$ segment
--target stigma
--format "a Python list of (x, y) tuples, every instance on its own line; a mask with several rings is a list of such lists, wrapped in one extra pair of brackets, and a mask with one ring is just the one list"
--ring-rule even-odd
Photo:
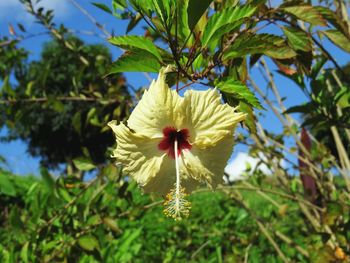
[(182, 151), (186, 149), (190, 150), (192, 147), (188, 140), (189, 138), (189, 131), (188, 129), (184, 129), (178, 130), (173, 127), (165, 127), (163, 130), (163, 138), (158, 145), (158, 149), (167, 152), (168, 156), (174, 159), (175, 159), (175, 153), (174, 149), (175, 143), (176, 140), (178, 145), (177, 150), (177, 156), (180, 156)]

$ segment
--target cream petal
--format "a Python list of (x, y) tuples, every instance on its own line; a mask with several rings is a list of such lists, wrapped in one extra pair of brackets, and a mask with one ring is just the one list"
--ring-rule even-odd
[(160, 72), (157, 81), (152, 81), (149, 89), (145, 91), (140, 101), (131, 114), (128, 121), (128, 126), (138, 134), (142, 134), (151, 138), (159, 138), (163, 136), (162, 131), (163, 128), (168, 127), (180, 128), (184, 113), (183, 114), (182, 105), (183, 98), (178, 95), (175, 91), (171, 90), (165, 81), (165, 69), (163, 68)]
[(199, 148), (195, 146), (189, 151), (183, 151), (181, 156), (183, 172), (188, 174), (191, 177), (198, 181), (202, 182), (206, 182), (210, 187), (215, 188), (218, 184), (223, 182), (224, 169), (231, 154), (234, 143), (234, 138), (230, 135), (225, 137), (213, 147), (208, 147), (204, 150)]
[(112, 157), (116, 158), (118, 162), (124, 165), (123, 169), (125, 173), (130, 175), (139, 185), (144, 186), (154, 177), (159, 173), (165, 154), (157, 149), (160, 139), (152, 139), (142, 135), (133, 132), (129, 129), (124, 124), (116, 125), (116, 122), (110, 122), (109, 125), (115, 133), (117, 141), (117, 147), (114, 151)]
[(185, 124), (190, 129), (190, 142), (198, 147), (203, 149), (209, 147), (214, 146), (226, 136), (231, 136), (236, 125), (241, 121), (245, 119), (246, 114), (235, 112), (235, 109), (226, 104), (222, 104), (220, 95), (216, 89), (210, 89), (206, 91), (199, 91), (189, 90), (185, 92), (184, 99), (185, 117), (186, 115)]
[[(164, 156), (162, 164), (159, 171), (155, 177), (152, 177), (150, 181), (145, 185), (143, 187), (144, 192), (157, 192), (164, 196), (170, 192), (170, 190), (175, 188), (176, 178), (175, 161), (167, 156)], [(199, 183), (194, 178), (190, 176), (186, 173), (180, 173), (181, 181), (181, 186), (184, 188), (186, 193), (191, 192)], [(180, 170), (181, 172), (181, 167)]]
[[(113, 153), (113, 157), (124, 166), (123, 171), (130, 176), (143, 188), (144, 192), (157, 192), (163, 195), (169, 193), (172, 188), (174, 188), (176, 176), (175, 171), (175, 160), (171, 158), (163, 151), (159, 151), (158, 146), (161, 139), (155, 138), (153, 139), (133, 132), (123, 124), (117, 125), (115, 121), (113, 121), (108, 124), (112, 129), (116, 136), (117, 142), (117, 147)], [(193, 178), (186, 174), (181, 175), (182, 185), (186, 190), (191, 191), (196, 184)]]

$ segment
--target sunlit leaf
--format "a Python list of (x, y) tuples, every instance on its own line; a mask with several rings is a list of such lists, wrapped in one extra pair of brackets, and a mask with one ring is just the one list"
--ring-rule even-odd
[(78, 244), (84, 249), (88, 251), (92, 251), (99, 248), (99, 244), (97, 238), (91, 235), (83, 235), (85, 236), (81, 236), (78, 240)]
[(239, 6), (225, 9), (225, 10), (216, 13), (210, 17), (206, 26), (204, 30), (202, 38), (202, 42), (203, 46), (208, 46), (209, 42), (213, 40), (213, 36), (216, 39), (220, 38), (224, 34), (238, 27), (243, 23), (243, 19), (252, 16), (257, 8), (251, 6), (245, 5), (247, 6)]
[(273, 35), (269, 34), (263, 34), (251, 35), (245, 34), (235, 40), (232, 44), (229, 49), (227, 49), (223, 56), (223, 60), (231, 59), (237, 57), (242, 57), (246, 55), (260, 54), (264, 54), (271, 57), (279, 59), (283, 59), (290, 58), (296, 56), (296, 54), (286, 43), (284, 39), (278, 36)]
[(301, 20), (309, 23), (313, 25), (326, 26), (326, 22), (325, 20), (317, 9), (312, 6), (308, 5), (297, 5), (299, 6), (294, 6), (286, 7), (282, 8), (282, 10), (296, 17)]
[(146, 51), (154, 56), (158, 59), (161, 60), (161, 56), (157, 48), (150, 39), (144, 38), (146, 37), (136, 36), (120, 36), (116, 37), (113, 37), (108, 40), (111, 44), (115, 45), (127, 50), (132, 50), (130, 51), (137, 49), (141, 50)]
[(349, 34), (348, 28), (346, 23), (342, 20), (340, 16), (338, 15), (332, 10), (322, 6), (316, 6), (315, 9), (320, 12), (325, 19), (332, 25), (342, 33), (345, 35)]
[(88, 171), (93, 169), (97, 167), (89, 160), (85, 158), (81, 157), (73, 160), (73, 162), (77, 169), (81, 170), (82, 171)]
[(16, 190), (13, 183), (10, 179), (8, 174), (0, 174), (0, 193), (11, 196), (15, 196), (16, 194)]
[(251, 92), (247, 86), (240, 81), (232, 79), (227, 79), (225, 80), (220, 82), (216, 84), (216, 87), (221, 91), (228, 94), (232, 94), (239, 100), (241, 100), (250, 105), (258, 109), (263, 109), (259, 101), (255, 96), (254, 93)]
[(337, 30), (328, 30), (324, 31), (318, 31), (320, 32), (325, 35), (326, 35), (328, 39), (334, 43), (336, 45), (345, 51), (350, 53), (350, 40), (343, 35), (342, 33)]
[(159, 62), (154, 56), (149, 54), (149, 52), (127, 52), (124, 54), (116, 61), (112, 64), (108, 74), (127, 72), (159, 72), (160, 67), (161, 67)]
[(311, 51), (312, 49), (311, 43), (310, 39), (306, 33), (302, 31), (295, 28), (289, 27), (282, 27), (282, 29), (288, 40), (289, 45), (295, 50)]

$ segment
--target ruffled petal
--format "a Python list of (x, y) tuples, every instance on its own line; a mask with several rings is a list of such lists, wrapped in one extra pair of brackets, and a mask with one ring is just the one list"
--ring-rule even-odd
[(172, 127), (179, 129), (181, 125), (184, 114), (182, 108), (182, 104), (183, 98), (178, 95), (175, 91), (171, 90), (165, 81), (165, 73), (166, 69), (162, 68), (160, 72), (157, 81), (152, 81), (149, 89), (145, 91), (141, 99), (138, 104), (132, 112), (128, 121), (128, 126), (137, 133), (153, 138), (159, 138), (163, 136), (162, 129), (166, 127)]
[[(113, 157), (124, 166), (123, 171), (130, 176), (143, 188), (144, 192), (157, 192), (163, 195), (169, 193), (172, 188), (174, 188), (176, 176), (175, 160), (169, 157), (166, 152), (160, 151), (158, 148), (161, 139), (157, 138), (148, 138), (147, 136), (141, 135), (132, 131), (123, 124), (117, 125), (115, 121), (113, 121), (108, 124), (112, 129), (116, 136), (117, 142), (117, 147), (113, 152)], [(188, 176), (188, 174), (182, 174), (181, 177), (182, 185), (186, 190), (191, 191), (196, 184), (197, 184), (192, 177)]]
[(230, 135), (225, 137), (213, 147), (209, 147), (204, 150), (200, 148), (195, 146), (189, 151), (183, 151), (181, 158), (182, 162), (182, 167), (183, 173), (187, 173), (189, 176), (198, 181), (207, 183), (210, 187), (215, 188), (218, 184), (223, 182), (224, 169), (231, 154), (234, 143), (234, 138)]
[(226, 104), (222, 104), (220, 95), (216, 89), (210, 89), (206, 91), (199, 91), (189, 90), (185, 92), (184, 99), (185, 116), (186, 116), (185, 124), (190, 131), (190, 142), (194, 145), (202, 149), (214, 146), (226, 136), (231, 136), (236, 125), (245, 119), (246, 114), (242, 113), (237, 113), (233, 108)]
[(144, 186), (153, 178), (158, 174), (162, 165), (165, 153), (158, 151), (158, 144), (161, 139), (152, 139), (140, 134), (132, 132), (130, 129), (123, 124), (116, 125), (116, 122), (110, 122), (108, 125), (112, 128), (116, 136), (117, 142), (117, 147), (114, 151), (112, 157), (116, 158), (118, 162), (124, 165), (123, 169), (125, 173), (130, 175), (140, 186)]

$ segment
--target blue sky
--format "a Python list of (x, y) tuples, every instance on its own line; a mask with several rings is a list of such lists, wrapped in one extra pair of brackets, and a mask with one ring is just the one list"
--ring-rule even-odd
[[(102, 36), (102, 33), (68, 0), (43, 0), (39, 4), (55, 10), (55, 21), (58, 25), (62, 23), (69, 29), (96, 33)], [(42, 26), (35, 23), (33, 18), (24, 11), (23, 7), (18, 0), (0, 0), (0, 36), (9, 35), (8, 26), (11, 24), (22, 23), (30, 33), (39, 33), (47, 31)], [(26, 152), (26, 143), (18, 140), (10, 143), (0, 143), (0, 155), (5, 156), (9, 164), (9, 168), (16, 174), (38, 174), (39, 159), (30, 157)], [(76, 1), (96, 18), (98, 22), (104, 25), (109, 32), (114, 31), (114, 35), (124, 35), (127, 24), (127, 21), (120, 20), (102, 11), (91, 5), (89, 1), (81, 0)], [(289, 80), (275, 73), (277, 86), (280, 88), (281, 96), (286, 98), (285, 103), (287, 107), (306, 101), (304, 94)], [(50, 39), (48, 35), (42, 35), (22, 41), (21, 46), (31, 51), (30, 59), (35, 60), (39, 58), (42, 44)], [(261, 119), (263, 126), (268, 129), (276, 132), (281, 131), (283, 127), (273, 114), (269, 110), (263, 112)], [(335, 57), (339, 64), (344, 65), (349, 61), (349, 55), (339, 49), (330, 43), (326, 41), (326, 47)], [(126, 76), (129, 83), (135, 87), (147, 86), (149, 82), (147, 78), (141, 73), (127, 73)], [(106, 40), (102, 37), (91, 36), (86, 34), (78, 34), (86, 43), (100, 43), (107, 44)], [(237, 145), (233, 154), (232, 159), (236, 169), (242, 169), (237, 162), (233, 161), (240, 152), (240, 160), (247, 155), (241, 156), (247, 149), (241, 145)], [(257, 84), (264, 90), (266, 90), (266, 83), (257, 69), (255, 67), (252, 71), (252, 75)], [(110, 46), (114, 59), (123, 53), (116, 47)], [(264, 29), (264, 32), (273, 33), (278, 33), (278, 29), (269, 27)], [(131, 34), (140, 35), (142, 31), (138, 28), (131, 32)], [(111, 1), (107, 0), (101, 2), (109, 6)], [(7, 132), (4, 128), (0, 132), (1, 136)], [(272, 65), (269, 60), (268, 65)]]

